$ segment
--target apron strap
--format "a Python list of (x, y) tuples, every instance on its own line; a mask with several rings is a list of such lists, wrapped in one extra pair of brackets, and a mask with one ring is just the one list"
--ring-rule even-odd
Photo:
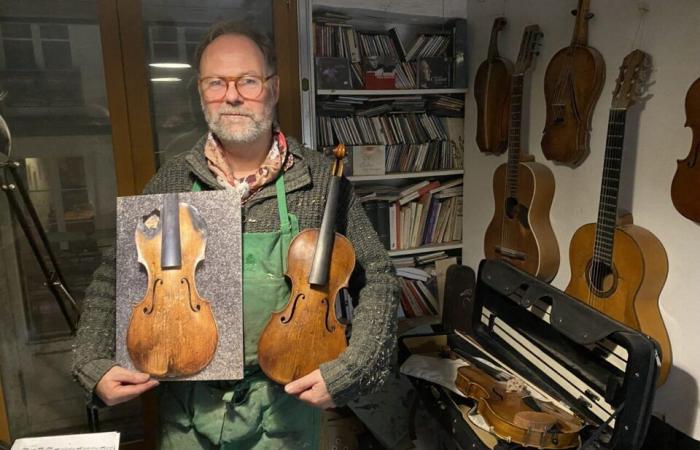
[(277, 179), (275, 184), (276, 188), (278, 209), (279, 213), (280, 223), (280, 231), (284, 234), (291, 233), (292, 230), (287, 208), (286, 196), (284, 180), (284, 176), (282, 173)]

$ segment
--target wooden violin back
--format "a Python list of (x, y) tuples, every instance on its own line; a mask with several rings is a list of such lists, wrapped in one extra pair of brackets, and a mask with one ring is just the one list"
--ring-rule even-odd
[(551, 60), (545, 74), (546, 123), (541, 143), (544, 156), (550, 160), (573, 166), (580, 164), (590, 152), (590, 131), (593, 112), (602, 90), (605, 79), (605, 63), (600, 53), (594, 48), (587, 46), (587, 22), (592, 15), (588, 14), (589, 0), (580, 0), (576, 14), (577, 18), (571, 45), (558, 51)]
[(481, 63), (477, 71), (474, 86), (474, 93), (477, 106), (477, 131), (476, 138), (479, 149), (486, 153), (501, 154), (506, 151), (507, 147), (509, 112), (509, 99), (510, 85), (513, 68), (512, 63), (506, 59), (499, 56), (497, 42), (498, 33), (504, 28), (507, 22), (505, 18), (499, 17), (494, 22), (491, 34), (489, 51), (487, 59)]
[(700, 222), (700, 165), (698, 161), (700, 149), (700, 78), (692, 84), (687, 93), (685, 102), (686, 114), (686, 125), (692, 129), (693, 137), (690, 152), (686, 158), (677, 161), (677, 170), (672, 181), (671, 192), (672, 201), (677, 210), (685, 217), (696, 222)]

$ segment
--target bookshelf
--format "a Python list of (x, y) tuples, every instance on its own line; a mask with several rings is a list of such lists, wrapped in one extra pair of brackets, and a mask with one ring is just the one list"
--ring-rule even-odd
[[(307, 146), (327, 152), (338, 143), (343, 142), (349, 150), (347, 179), (352, 183), (380, 237), (401, 276), (402, 294), (401, 328), (440, 323), (442, 310), (437, 265), (460, 261), (462, 248), (461, 235), (465, 102), (468, 94), (466, 74), (466, 22), (462, 16), (438, 17), (423, 13), (409, 14), (325, 5), (303, 0), (300, 4), (300, 59), (302, 87), (302, 140)], [(415, 275), (399, 269), (407, 267), (416, 267)]]
[(319, 95), (325, 95), (350, 96), (354, 95), (363, 96), (387, 96), (410, 95), (442, 95), (453, 94), (466, 95), (468, 90), (464, 88), (446, 88), (444, 89), (367, 89), (349, 89), (345, 90), (323, 89), (317, 89), (316, 93)]

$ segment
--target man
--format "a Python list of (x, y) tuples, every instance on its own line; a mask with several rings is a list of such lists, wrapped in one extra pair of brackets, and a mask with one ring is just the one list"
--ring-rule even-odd
[[(274, 109), (279, 96), (279, 82), (272, 43), (258, 34), (233, 23), (221, 23), (210, 28), (196, 54), (201, 104), (210, 132), (191, 150), (169, 160), (146, 186), (145, 194), (234, 188), (241, 193), (243, 226), (243, 279), (245, 380), (225, 382), (169, 382), (160, 384), (161, 449), (288, 449), (317, 448), (320, 410), (342, 405), (379, 387), (389, 372), (395, 343), (395, 321), (399, 287), (387, 256), (347, 180), (343, 180), (337, 215), (337, 231), (349, 237), (358, 258), (350, 289), (360, 302), (354, 313), (353, 333), (347, 350), (335, 360), (323, 364), (321, 368), (282, 387), (265, 378), (257, 365), (257, 339), (272, 312), (287, 304), (288, 288), (281, 269), (289, 239), (300, 229), (320, 227), (330, 174), (329, 161), (285, 136), (273, 123)], [(86, 389), (110, 405), (127, 401), (159, 384), (145, 374), (132, 372), (118, 366), (113, 362), (115, 341), (115, 255), (111, 251), (95, 274), (87, 293), (74, 353), (74, 375)], [(273, 265), (276, 277), (271, 282), (268, 271), (261, 275), (257, 262), (265, 261), (267, 271)]]

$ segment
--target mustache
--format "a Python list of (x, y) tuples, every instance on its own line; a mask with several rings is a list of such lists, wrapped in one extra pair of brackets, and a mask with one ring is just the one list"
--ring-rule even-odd
[(254, 114), (251, 113), (251, 112), (236, 108), (228, 107), (221, 107), (217, 112), (218, 117), (219, 116), (224, 115), (239, 115), (254, 118)]

